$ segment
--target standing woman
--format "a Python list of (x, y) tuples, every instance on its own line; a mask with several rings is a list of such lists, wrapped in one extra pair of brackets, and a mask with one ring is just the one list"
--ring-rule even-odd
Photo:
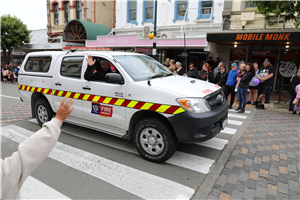
[(297, 72), (297, 74), (292, 77), (291, 81), (291, 85), (288, 91), (290, 94), (290, 107), (289, 111), (293, 111), (293, 114), (296, 114), (296, 112), (293, 108), (293, 104), (292, 104), (294, 100), (296, 97), (296, 92), (295, 90), (296, 86), (300, 84), (300, 69), (298, 69)]
[(207, 81), (213, 83), (214, 83), (214, 78), (212, 73), (210, 69), (210, 67), (208, 63), (205, 63), (203, 66), (203, 68), (198, 77), (201, 80)]
[(219, 62), (219, 63), (215, 69), (213, 71), (213, 75), (215, 79), (217, 75), (220, 71), (220, 66), (225, 64), (223, 62)]
[(254, 79), (257, 79), (257, 75), (259, 71), (258, 66), (258, 64), (256, 63), (254, 63), (255, 74), (250, 83), (249, 84), (249, 91), (250, 89), (249, 98), (249, 102), (248, 100), (247, 104), (251, 104), (252, 101), (252, 105), (255, 105), (255, 100), (256, 102), (257, 98), (258, 85), (256, 85), (253, 83)]
[[(221, 70), (220, 71), (216, 76), (215, 81), (215, 83), (218, 85), (223, 88), (225, 85), (227, 81), (228, 73), (227, 74), (225, 65), (221, 64), (223, 65), (217, 67)], [(216, 67), (215, 69), (217, 69)]]
[(180, 76), (185, 76), (186, 75), (185, 72), (184, 68), (183, 68), (181, 63), (180, 62), (176, 62), (175, 66), (176, 66), (177, 69), (175, 70), (175, 74), (182, 75)]
[(246, 67), (246, 71), (241, 78), (237, 78), (237, 79), (240, 83), (239, 88), (238, 86), (238, 91), (239, 105), (237, 109), (238, 113), (244, 113), (245, 111), (245, 107), (247, 102), (246, 95), (247, 91), (249, 87), (249, 84), (255, 74), (255, 70), (253, 65), (252, 63), (248, 63)]

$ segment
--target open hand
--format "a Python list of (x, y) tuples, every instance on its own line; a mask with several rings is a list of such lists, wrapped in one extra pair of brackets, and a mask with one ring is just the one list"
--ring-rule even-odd
[(73, 103), (74, 103), (72, 99), (68, 99), (65, 103), (65, 100), (68, 98), (66, 97), (65, 96), (61, 102), (61, 104), (57, 111), (55, 118), (59, 119), (61, 122), (65, 122), (64, 121), (74, 109), (75, 107), (70, 108)]
[(85, 59), (87, 60), (89, 66), (93, 66), (95, 64), (96, 60), (93, 60), (92, 56), (90, 55), (87, 56), (89, 57)]

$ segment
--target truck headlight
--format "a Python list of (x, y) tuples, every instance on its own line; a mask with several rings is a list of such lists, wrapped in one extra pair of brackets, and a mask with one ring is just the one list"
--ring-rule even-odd
[(203, 113), (211, 111), (211, 109), (209, 105), (205, 99), (201, 98), (184, 98), (182, 99), (177, 99), (177, 102), (186, 110), (193, 113)]

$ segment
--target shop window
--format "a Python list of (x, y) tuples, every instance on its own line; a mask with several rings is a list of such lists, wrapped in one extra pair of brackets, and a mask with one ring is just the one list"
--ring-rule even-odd
[(207, 18), (213, 19), (213, 13), (214, 1), (210, 0), (202, 0), (204, 1), (199, 1), (198, 10), (198, 15), (197, 20), (202, 19), (209, 19)]
[(58, 3), (54, 4), (54, 24), (57, 25), (59, 24), (59, 15), (58, 4), (56, 4)]
[(245, 63), (246, 59), (247, 51), (246, 49), (242, 49), (234, 48), (235, 49), (231, 49), (230, 54), (230, 64), (233, 63), (237, 63), (239, 66), (239, 62), (244, 61)]
[(188, 1), (178, 1), (176, 0), (175, 3), (174, 19), (173, 20), (174, 24), (177, 20), (184, 20), (184, 17), (187, 22), (188, 20), (188, 13), (185, 17), (186, 10), (188, 9)]
[(81, 20), (82, 20), (82, 6), (81, 1), (76, 1), (76, 19)]
[(69, 2), (65, 2), (64, 4), (65, 18), (65, 23), (68, 23), (70, 19), (70, 13)]
[(152, 22), (153, 24), (154, 18), (154, 1), (143, 1), (143, 19), (142, 24), (144, 24), (146, 22)]
[(253, 8), (257, 7), (257, 4), (253, 3), (246, 2), (248, 3), (245, 4), (245, 8)]
[(84, 57), (65, 57), (62, 62), (60, 70), (60, 74), (63, 76), (67, 77), (80, 79), (81, 77), (81, 70)]
[(127, 2), (127, 23), (132, 23), (137, 25), (138, 24), (137, 21), (137, 1), (133, 1), (129, 0)]

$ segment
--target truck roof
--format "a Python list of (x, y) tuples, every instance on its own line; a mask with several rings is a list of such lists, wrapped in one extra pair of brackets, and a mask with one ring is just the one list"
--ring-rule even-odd
[[(105, 55), (113, 56), (126, 55), (145, 55), (143, 54), (127, 52), (109, 51), (75, 51), (73, 52), (69, 52), (69, 54), (76, 53), (92, 54)], [(34, 52), (27, 54), (30, 55), (58, 55), (65, 54), (68, 52), (66, 51), (42, 51), (38, 52)]]

